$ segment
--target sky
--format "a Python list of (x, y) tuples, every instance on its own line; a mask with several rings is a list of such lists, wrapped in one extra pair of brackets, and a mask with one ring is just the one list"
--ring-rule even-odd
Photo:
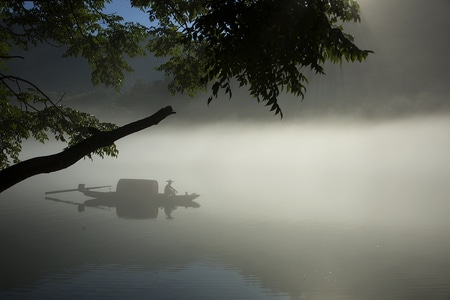
[(145, 25), (149, 25), (150, 23), (148, 16), (145, 12), (135, 8), (131, 7), (129, 1), (116, 0), (111, 3), (107, 5), (104, 11), (108, 13), (111, 13), (119, 15), (123, 17), (125, 21), (131, 21), (140, 23)]

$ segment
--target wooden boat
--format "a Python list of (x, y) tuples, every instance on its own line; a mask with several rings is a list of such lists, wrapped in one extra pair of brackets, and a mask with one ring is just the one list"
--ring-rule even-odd
[[(115, 207), (117, 215), (122, 218), (141, 219), (157, 217), (159, 208), (163, 208), (168, 218), (171, 218), (171, 212), (178, 207), (193, 208), (197, 208), (201, 206), (193, 200), (201, 196), (195, 193), (179, 195), (168, 195), (158, 192), (158, 182), (155, 180), (141, 179), (120, 179), (117, 184), (116, 191), (110, 192), (95, 191), (93, 190), (111, 186), (86, 187), (85, 184), (79, 184), (77, 189), (63, 190), (48, 192), (45, 194), (50, 194), (74, 191), (80, 192), (93, 199), (86, 200), (82, 203), (77, 204), (79, 212), (84, 211), (85, 207)], [(45, 199), (63, 202), (69, 202), (47, 197)]]

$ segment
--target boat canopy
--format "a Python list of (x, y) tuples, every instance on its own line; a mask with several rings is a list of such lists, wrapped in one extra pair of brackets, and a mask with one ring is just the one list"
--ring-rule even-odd
[(154, 194), (158, 194), (158, 183), (156, 180), (140, 179), (120, 179), (117, 184), (116, 192), (120, 194), (135, 194), (139, 195)]

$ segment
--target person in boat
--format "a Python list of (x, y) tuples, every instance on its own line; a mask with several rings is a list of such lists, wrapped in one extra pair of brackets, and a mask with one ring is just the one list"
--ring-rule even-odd
[(167, 183), (166, 187), (165, 185), (164, 194), (167, 196), (175, 196), (177, 194), (177, 190), (170, 185), (174, 182), (173, 181), (169, 179), (170, 180), (166, 181)]

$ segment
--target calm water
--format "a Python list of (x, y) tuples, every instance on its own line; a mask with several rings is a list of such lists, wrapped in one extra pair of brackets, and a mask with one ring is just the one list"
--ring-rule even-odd
[[(120, 141), (120, 159), (84, 161), (64, 171), (32, 178), (0, 195), (1, 280), (0, 299), (239, 299), (450, 299), (450, 221), (448, 217), (450, 188), (450, 134), (450, 118), (437, 118), (368, 124), (334, 122), (272, 125), (214, 125), (204, 128), (173, 128), (162, 126)], [(120, 178), (143, 178), (158, 179), (162, 191), (166, 179), (172, 179), (179, 192), (198, 192), (200, 208), (178, 208), (172, 212), (173, 219), (167, 219), (162, 209), (154, 219), (134, 220), (118, 218), (115, 209), (86, 208), (82, 213), (73, 204), (46, 200), (45, 191), (74, 188), (80, 183), (91, 185), (115, 185)], [(76, 193), (55, 194), (56, 199), (81, 203), (87, 198)]]

